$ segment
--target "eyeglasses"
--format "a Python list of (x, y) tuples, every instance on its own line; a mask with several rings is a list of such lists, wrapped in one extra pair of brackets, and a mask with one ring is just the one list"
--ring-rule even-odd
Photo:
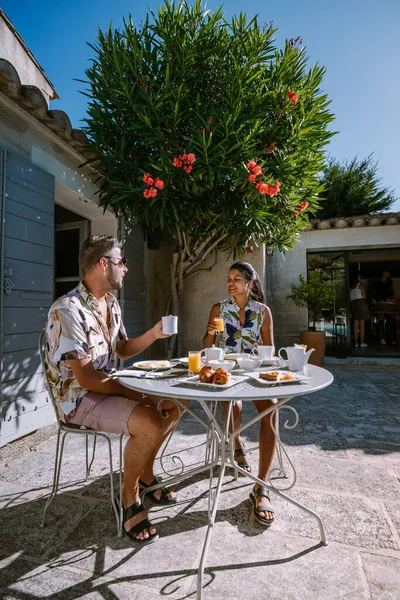
[(127, 264), (127, 258), (124, 258), (120, 259), (116, 262), (115, 263), (112, 259), (115, 257), (105, 256), (103, 257), (106, 258), (112, 263), (112, 264), (121, 268), (125, 267)]

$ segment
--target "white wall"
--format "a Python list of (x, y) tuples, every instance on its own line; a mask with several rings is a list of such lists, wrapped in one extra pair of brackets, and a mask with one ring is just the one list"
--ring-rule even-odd
[(9, 61), (14, 67), (18, 73), (22, 84), (36, 86), (41, 90), (48, 104), (52, 98), (57, 97), (54, 90), (35, 62), (21, 43), (16, 35), (10, 29), (0, 15), (0, 57)]

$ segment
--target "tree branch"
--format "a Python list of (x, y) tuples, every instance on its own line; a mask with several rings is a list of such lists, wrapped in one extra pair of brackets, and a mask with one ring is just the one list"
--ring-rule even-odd
[(215, 259), (213, 264), (209, 267), (197, 269), (196, 270), (189, 273), (190, 274), (185, 275), (185, 279), (187, 279), (193, 275), (198, 273), (202, 271), (206, 271), (211, 272), (213, 268), (217, 265), (218, 261), (217, 256), (217, 251), (215, 251)]
[(216, 249), (220, 242), (227, 237), (228, 234), (223, 234), (218, 238), (204, 251), (203, 255), (189, 265), (187, 269), (186, 268), (184, 272), (185, 274), (185, 278), (196, 268), (199, 263), (204, 262), (210, 253), (211, 252), (215, 249)]

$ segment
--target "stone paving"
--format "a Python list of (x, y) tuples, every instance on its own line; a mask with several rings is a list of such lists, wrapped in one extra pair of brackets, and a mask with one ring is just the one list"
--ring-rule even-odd
[[(275, 524), (267, 532), (254, 521), (248, 496), (251, 486), (242, 476), (236, 482), (230, 470), (226, 475), (217, 519), (208, 556), (203, 599), (321, 600), (326, 599), (371, 600), (400, 600), (400, 370), (398, 366), (373, 365), (329, 366), (335, 377), (334, 384), (321, 392), (299, 398), (293, 403), (301, 418), (295, 429), (285, 430), (284, 423), (293, 419), (290, 412), (282, 410), (280, 421), (282, 436), (297, 472), (297, 483), (289, 494), (319, 513), (325, 525), (329, 545), (321, 546), (316, 521), (276, 495), (271, 498), (277, 512)], [(84, 479), (84, 441), (73, 435), (67, 442), (59, 493), (49, 510), (46, 528), (40, 528), (41, 515), (51, 481), (55, 446), (55, 428), (51, 426), (0, 450), (0, 598), (7, 600), (21, 599), (90, 600), (142, 600), (195, 598), (197, 568), (206, 529), (208, 484), (205, 474), (194, 477), (179, 485), (179, 504), (166, 508), (149, 503), (151, 520), (159, 525), (160, 539), (153, 545), (141, 548), (132, 547), (126, 538), (117, 538), (115, 520), (110, 504), (106, 448), (99, 442), (92, 475), (87, 483)], [(204, 432), (187, 414), (174, 435), (165, 460), (166, 468), (173, 468), (172, 455), (178, 455), (188, 465), (199, 465), (204, 458)], [(248, 429), (247, 442), (253, 467), (257, 464), (257, 427)], [(246, 405), (244, 419), (249, 418), (254, 408)]]

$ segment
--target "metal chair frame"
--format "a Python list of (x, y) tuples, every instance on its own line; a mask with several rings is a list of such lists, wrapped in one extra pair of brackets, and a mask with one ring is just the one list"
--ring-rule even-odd
[[(52, 489), (49, 497), (44, 508), (43, 517), (41, 526), (44, 527), (45, 523), (47, 510), (57, 494), (63, 456), (65, 439), (68, 434), (85, 435), (86, 481), (89, 478), (91, 469), (95, 456), (97, 438), (100, 437), (106, 440), (108, 444), (109, 458), (109, 467), (111, 495), (111, 501), (117, 524), (117, 533), (118, 537), (122, 537), (122, 501), (119, 508), (115, 498), (114, 493), (113, 468), (111, 438), (112, 434), (90, 429), (84, 426), (78, 426), (65, 424), (60, 418), (58, 411), (54, 390), (54, 385), (48, 380), (45, 357), (44, 347), (46, 342), (45, 337), (45, 332), (42, 331), (39, 338), (39, 354), (49, 395), (55, 414), (58, 428)], [(123, 434), (121, 434), (119, 441), (119, 497), (122, 498), (122, 450)], [(89, 463), (89, 437), (93, 438), (92, 456)]]

